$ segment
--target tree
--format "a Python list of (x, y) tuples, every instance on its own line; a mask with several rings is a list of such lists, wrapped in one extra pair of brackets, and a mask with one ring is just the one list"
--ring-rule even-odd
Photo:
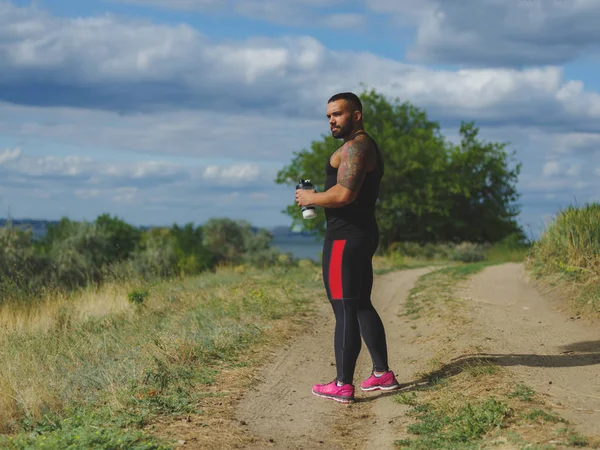
[(108, 237), (110, 244), (109, 252), (106, 256), (107, 262), (110, 263), (117, 261), (123, 261), (129, 258), (139, 244), (141, 237), (141, 231), (118, 217), (112, 217), (106, 213), (97, 217), (96, 221), (96, 225), (105, 232)]
[(187, 223), (184, 227), (180, 227), (175, 223), (170, 230), (170, 234), (174, 237), (175, 249), (175, 253), (178, 262), (177, 265), (182, 275), (199, 273), (205, 270), (209, 270), (213, 268), (215, 264), (215, 257), (212, 253), (203, 243), (203, 231), (201, 226), (195, 227), (193, 223)]
[(271, 247), (272, 234), (265, 229), (253, 227), (247, 220), (235, 220), (228, 218), (212, 218), (203, 225), (203, 243), (215, 256), (218, 263), (247, 263), (254, 266), (262, 267), (275, 263), (281, 252)]
[[(518, 197), (514, 186), (520, 169), (520, 165), (509, 171), (505, 143), (482, 143), (477, 140), (478, 130), (473, 123), (462, 123), (460, 130), (462, 140), (459, 146), (453, 145), (441, 135), (439, 123), (429, 120), (425, 111), (407, 102), (391, 102), (373, 90), (361, 93), (365, 130), (376, 140), (384, 156), (385, 172), (376, 209), (383, 249), (397, 241), (413, 241), (422, 242), (476, 240), (496, 241), (518, 230), (514, 217), (518, 214), (518, 208), (511, 203)], [(322, 191), (325, 177), (324, 166), (329, 156), (342, 144), (327, 134), (319, 141), (312, 141), (310, 150), (295, 152), (291, 163), (278, 172), (275, 183), (294, 186), (300, 178), (308, 178)], [(300, 224), (304, 230), (320, 235), (325, 232), (325, 219), (322, 213), (310, 221), (302, 219), (300, 210), (294, 202), (284, 210), (293, 220), (294, 225)]]
[(466, 240), (473, 242), (497, 242), (512, 234), (518, 235), (521, 239), (525, 239), (525, 235), (516, 220), (520, 210), (516, 202), (519, 196), (515, 186), (522, 166), (519, 162), (511, 169), (509, 165), (509, 157), (514, 159), (515, 153), (506, 153), (507, 143), (486, 143), (477, 139), (479, 131), (472, 122), (466, 123), (462, 122), (460, 130), (461, 144), (452, 148), (449, 172), (454, 177), (453, 184), (460, 187), (452, 197), (450, 215), (452, 221), (445, 224), (443, 234), (447, 239)]

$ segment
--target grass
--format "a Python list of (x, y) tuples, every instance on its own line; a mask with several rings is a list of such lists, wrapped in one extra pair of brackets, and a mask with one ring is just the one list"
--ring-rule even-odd
[(575, 313), (600, 319), (600, 232), (598, 226), (600, 219), (600, 203), (591, 203), (581, 207), (571, 206), (558, 213), (554, 221), (550, 223), (538, 241), (534, 243), (531, 254), (527, 261), (527, 268), (530, 274), (544, 286), (556, 289), (568, 300), (569, 305)]
[(193, 415), (208, 416), (215, 404), (215, 386), (224, 372), (256, 363), (249, 350), (269, 339), (279, 339), (278, 330), (298, 320), (308, 311), (313, 293), (321, 287), (318, 267), (308, 264), (299, 268), (262, 270), (222, 268), (216, 273), (176, 281), (145, 285), (116, 284), (88, 290), (77, 298), (50, 296), (35, 307), (13, 303), (0, 306), (0, 447), (5, 448), (63, 448), (76, 447), (145, 449), (172, 448), (171, 439), (152, 428), (156, 422)]
[(419, 278), (415, 285), (409, 292), (403, 315), (415, 320), (420, 318), (424, 315), (432, 314), (438, 309), (440, 303), (451, 306), (455, 306), (452, 290), (460, 281), (465, 280), (489, 266), (498, 263), (494, 262), (484, 261), (470, 264), (457, 263), (431, 271)]
[(496, 264), (511, 262), (523, 262), (529, 253), (531, 246), (514, 241), (514, 237), (509, 236), (506, 240), (490, 245), (483, 245), (466, 242), (459, 244), (429, 244), (421, 245), (409, 242), (394, 244), (385, 254), (374, 257), (374, 273), (383, 274), (396, 270), (416, 268), (467, 264), (471, 263)]
[(473, 374), (466, 370), (445, 380), (416, 390), (410, 393), (398, 394), (394, 397), (394, 401), (411, 407), (407, 414), (413, 421), (406, 429), (406, 436), (393, 442), (397, 448), (410, 450), (441, 449), (475, 449), (492, 447), (510, 443), (516, 448), (555, 448), (562, 445), (573, 446), (590, 446), (598, 448), (598, 444), (575, 432), (566, 420), (548, 411), (542, 400), (536, 398), (530, 387), (522, 386), (528, 393), (528, 398), (524, 399), (512, 389), (512, 378), (507, 372), (499, 369), (490, 372), (477, 374), (476, 382), (473, 381)]
[[(256, 271), (250, 267), (221, 268), (217, 271), (178, 281), (147, 283), (119, 282), (86, 289), (74, 296), (50, 293), (34, 302), (17, 302), (0, 305), (0, 447), (9, 449), (36, 448), (117, 448), (146, 449), (173, 448), (172, 432), (182, 420), (194, 420), (196, 437), (200, 428), (207, 443), (236, 432), (224, 418), (223, 412), (238, 390), (243, 390), (244, 373), (262, 362), (261, 355), (256, 349), (268, 342), (277, 344), (293, 326), (301, 326), (315, 293), (323, 295), (319, 267), (308, 263), (295, 268), (275, 267)], [(396, 256), (375, 259), (377, 270), (397, 270), (401, 268), (449, 264), (437, 272), (438, 289), (449, 290), (453, 282), (467, 277), (494, 262), (488, 260), (466, 265), (458, 260), (449, 262)], [(422, 286), (411, 293), (415, 309), (428, 304), (426, 288)], [(475, 363), (465, 371), (473, 377), (489, 375), (495, 369)], [(237, 443), (245, 438), (238, 433)], [(223, 379), (229, 391), (224, 391)]]
[(392, 397), (396, 403), (410, 406), (407, 415), (412, 421), (394, 443), (397, 448), (413, 450), (438, 449), (475, 449), (506, 445), (511, 448), (534, 449), (547, 449), (559, 446), (588, 446), (600, 448), (600, 444), (576, 433), (568, 421), (553, 413), (541, 397), (529, 386), (519, 381), (512, 373), (485, 357), (457, 358), (446, 365), (443, 361), (456, 351), (451, 336), (467, 333), (469, 329), (462, 327), (468, 320), (461, 312), (461, 301), (452, 293), (459, 283), (498, 261), (484, 261), (470, 264), (457, 264), (431, 271), (419, 279), (409, 294), (404, 313), (409, 319), (427, 318), (427, 323), (441, 333), (438, 340), (443, 343), (437, 354), (442, 355), (431, 359), (427, 365), (428, 369), (417, 374), (417, 383)]

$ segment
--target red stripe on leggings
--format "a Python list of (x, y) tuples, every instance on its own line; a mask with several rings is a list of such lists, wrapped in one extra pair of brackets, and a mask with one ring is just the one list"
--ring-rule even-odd
[(334, 240), (332, 248), (329, 269), (329, 279), (330, 291), (332, 299), (343, 299), (342, 273), (342, 269), (343, 253), (346, 242), (346, 240)]

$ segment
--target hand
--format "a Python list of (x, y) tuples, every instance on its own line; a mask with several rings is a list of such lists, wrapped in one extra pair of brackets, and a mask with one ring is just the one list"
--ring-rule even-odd
[(299, 207), (309, 206), (313, 204), (312, 197), (316, 190), (297, 189), (296, 192), (296, 201)]

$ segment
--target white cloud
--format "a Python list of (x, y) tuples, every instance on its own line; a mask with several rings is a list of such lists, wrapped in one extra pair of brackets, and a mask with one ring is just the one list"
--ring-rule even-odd
[[(327, 131), (327, 118), (307, 119), (290, 118), (283, 116), (271, 117), (257, 114), (227, 113), (204, 111), (171, 111), (162, 113), (129, 115), (124, 116), (111, 112), (70, 108), (48, 108), (21, 106), (0, 103), (0, 133), (20, 140), (35, 139), (67, 144), (89, 150), (107, 148), (164, 156), (171, 155), (205, 158), (216, 155), (220, 158), (238, 160), (288, 161), (292, 153), (310, 145), (311, 140), (318, 139), (321, 133)], [(167, 170), (167, 168), (149, 165), (142, 170)]]
[(0, 165), (5, 163), (11, 161), (17, 160), (21, 155), (21, 148), (17, 147), (11, 149), (8, 148), (1, 151), (0, 152)]
[[(466, 0), (458, 1), (436, 0), (365, 0), (358, 2), (351, 0), (340, 0), (325, 3), (311, 0), (199, 0), (119, 0), (123, 2), (206, 13), (224, 11), (246, 17), (289, 26), (306, 25), (342, 28), (351, 26), (365, 28), (377, 14), (389, 19), (391, 30), (401, 27), (416, 28), (415, 46), (408, 51), (409, 57), (422, 62), (441, 62), (483, 64), (495, 66), (541, 64), (561, 64), (592, 51), (597, 51), (600, 34), (597, 24), (600, 19), (600, 3), (595, 0), (544, 1)], [(346, 7), (354, 7), (361, 3), (365, 12), (360, 14), (343, 12)], [(333, 6), (336, 13), (330, 13)]]
[(128, 162), (102, 161), (91, 157), (69, 156), (64, 157), (48, 156), (36, 157), (26, 155), (9, 165), (4, 165), (0, 171), (0, 176), (4, 182), (16, 185), (36, 184), (41, 187), (62, 189), (66, 186), (71, 186), (74, 193), (80, 198), (97, 197), (101, 192), (112, 189), (125, 189), (119, 193), (119, 198), (129, 198), (133, 189), (163, 188), (168, 189), (184, 186), (193, 189), (199, 188), (210, 189), (217, 186), (221, 189), (233, 188), (247, 182), (260, 180), (262, 175), (272, 177), (272, 170), (263, 170), (256, 164), (248, 163), (222, 166), (179, 163), (153, 160)]
[(548, 64), (562, 64), (590, 51), (597, 51), (600, 34), (597, 24), (600, 19), (600, 3), (594, 0), (544, 1), (467, 0), (457, 1), (435, 0), (421, 0), (417, 2), (405, 0), (364, 0), (370, 10), (393, 16), (396, 23), (417, 28), (416, 42), (408, 53), (409, 58), (423, 62), (471, 64), (484, 64), (490, 66)]
[(134, 187), (123, 187), (116, 189), (117, 194), (113, 197), (113, 201), (117, 203), (132, 203), (135, 201), (137, 192), (138, 192), (138, 188)]
[(543, 168), (543, 175), (546, 176), (551, 176), (559, 174), (561, 172), (561, 168), (559, 163), (555, 161), (550, 161), (546, 163), (545, 164)]
[(600, 154), (600, 134), (596, 133), (586, 133), (573, 132), (557, 135), (555, 138), (555, 151), (559, 154), (572, 154), (585, 156), (589, 156), (593, 154)]
[[(241, 116), (239, 111), (272, 116), (323, 118), (325, 100), (334, 93), (343, 90), (360, 90), (363, 82), (388, 96), (409, 100), (438, 116), (455, 119), (477, 118), (480, 123), (487, 121), (528, 124), (577, 123), (584, 127), (597, 129), (600, 115), (600, 95), (584, 91), (582, 83), (564, 79), (562, 70), (556, 66), (522, 70), (496, 69), (440, 71), (383, 58), (367, 53), (332, 51), (312, 37), (258, 38), (241, 41), (211, 42), (186, 25), (172, 26), (125, 20), (110, 16), (78, 19), (58, 19), (31, 9), (8, 7), (0, 15), (0, 24), (11, 25), (0, 37), (0, 56), (6, 63), (0, 78), (0, 96), (13, 103), (31, 105), (85, 107), (121, 112), (145, 111), (188, 114), (192, 110)], [(175, 134), (177, 126), (186, 131), (196, 124), (184, 120), (183, 124), (171, 123), (162, 127), (161, 132)], [(146, 116), (134, 116), (138, 122), (148, 121)], [(17, 89), (26, 82), (31, 89)], [(26, 124), (33, 131), (41, 125)], [(128, 133), (122, 126), (116, 133)]]
[(258, 181), (260, 174), (260, 170), (258, 166), (254, 164), (245, 164), (239, 165), (240, 164), (227, 167), (209, 166), (206, 167), (203, 174), (205, 179), (215, 182), (224, 182), (229, 183), (233, 182)]
[[(594, 151), (600, 141), (600, 95), (585, 90), (582, 82), (565, 79), (562, 68), (436, 70), (356, 51), (333, 51), (312, 37), (258, 38), (213, 42), (189, 26), (158, 25), (147, 21), (128, 20), (111, 15), (74, 19), (54, 17), (35, 8), (19, 8), (0, 2), (0, 60), (4, 61), (0, 77), (0, 133), (11, 142), (51, 142), (55, 147), (63, 143), (87, 153), (120, 150), (152, 155), (137, 161), (109, 160), (109, 156), (36, 157), (0, 151), (0, 176), (2, 188), (30, 199), (45, 192), (57, 199), (77, 201), (81, 210), (112, 209), (141, 217), (188, 217), (192, 210), (200, 215), (222, 211), (227, 215), (249, 210), (250, 206), (261, 203), (272, 219), (291, 199), (289, 191), (272, 185), (274, 171), (327, 130), (324, 101), (333, 93), (344, 90), (360, 91), (362, 82), (389, 97), (410, 101), (456, 132), (458, 119), (476, 120), (485, 139), (507, 140), (515, 143), (525, 167), (520, 186), (530, 204), (543, 196), (561, 198), (574, 192), (591, 192), (598, 187), (590, 176), (598, 163)], [(445, 16), (432, 23), (430, 8), (437, 2), (366, 0), (370, 9), (422, 25), (415, 52), (424, 58), (435, 54), (444, 42), (430, 39), (439, 31), (455, 46), (453, 39), (464, 38), (448, 24), (458, 23), (450, 4), (437, 11)], [(274, 20), (269, 14), (287, 14), (280, 2), (251, 2), (236, 11), (240, 14), (262, 14), (266, 20)], [(499, 51), (476, 34), (482, 31), (471, 26), (466, 29), (466, 47), (478, 61), (477, 41), (492, 53)], [(348, 26), (363, 19), (361, 15), (345, 14), (343, 0), (326, 19)], [(321, 2), (299, 0), (289, 4), (289, 11), (318, 10)], [(539, 58), (557, 47), (540, 35)], [(508, 49), (506, 62), (522, 56), (526, 45)], [(502, 45), (509, 30), (493, 29), (490, 33)], [(176, 7), (195, 8), (200, 2), (178, 0)], [(477, 11), (486, 22), (488, 1)], [(199, 6), (208, 8), (219, 6), (210, 0)], [(41, 213), (51, 206), (35, 202)], [(435, 25), (428, 36), (423, 24)], [(185, 161), (173, 163), (174, 155), (185, 157)], [(212, 154), (217, 161), (204, 161)]]
[(216, 13), (227, 12), (250, 18), (287, 26), (300, 26), (304, 25), (335, 28), (342, 28), (346, 26), (356, 26), (364, 24), (365, 18), (360, 14), (330, 12), (332, 7), (342, 8), (347, 0), (333, 0), (325, 3), (321, 1), (308, 0), (173, 0), (111, 0), (115, 2), (152, 6), (169, 9), (203, 13)]
[(77, 198), (86, 199), (96, 198), (100, 195), (101, 191), (98, 189), (77, 189), (73, 192)]
[[(192, 220), (199, 223), (216, 216), (229, 216), (249, 219), (261, 226), (286, 221), (281, 216), (280, 211), (284, 205), (279, 198), (282, 190), (273, 189), (272, 173), (256, 164), (244, 163), (233, 165), (205, 165), (167, 162), (156, 160), (129, 162), (71, 156), (61, 158), (56, 156), (36, 157), (28, 155), (26, 151), (20, 160), (0, 166), (0, 199), (3, 205), (10, 205), (15, 217), (58, 218), (57, 215), (66, 215), (75, 220), (87, 220), (107, 211), (124, 217), (131, 223), (142, 224), (184, 222)], [(253, 214), (259, 214), (258, 221), (254, 220)]]
[(567, 169), (566, 170), (566, 175), (570, 177), (576, 177), (580, 175), (582, 171), (582, 165), (580, 164), (573, 164)]

